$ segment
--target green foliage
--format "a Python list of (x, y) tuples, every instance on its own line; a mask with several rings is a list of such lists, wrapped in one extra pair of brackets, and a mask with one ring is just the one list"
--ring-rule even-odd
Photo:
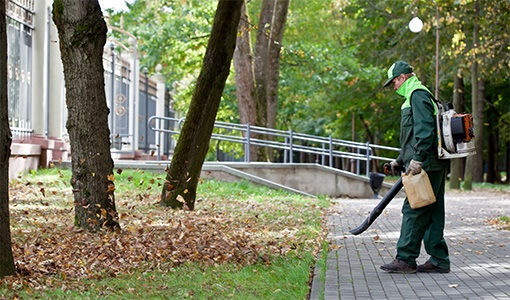
[(60, 19), (64, 11), (64, 6), (62, 2), (62, 0), (55, 0), (53, 5), (53, 9), (52, 12), (54, 16), (57, 20), (61, 20)]
[[(163, 65), (162, 73), (167, 79), (168, 85), (173, 87), (174, 100), (178, 108), (185, 108), (191, 99), (190, 90), (199, 72), (212, 24), (217, 1), (208, 1), (204, 2), (199, 0), (182, 1), (162, 0), (157, 1), (149, 0), (138, 0), (129, 6), (129, 11), (116, 14), (111, 16), (110, 24), (124, 29), (138, 38), (138, 50), (141, 60), (140, 65), (148, 68), (150, 73), (154, 73), (154, 68), (159, 64)], [(111, 32), (116, 38), (127, 42), (128, 37), (116, 32)]]
[[(336, 138), (351, 139), (351, 127), (353, 114), (356, 122), (355, 126), (358, 130), (357, 139), (363, 141), (368, 139), (362, 120), (373, 132), (379, 141), (383, 140), (390, 144), (395, 143), (397, 125), (394, 118), (387, 117), (399, 113), (399, 103), (393, 100), (388, 100), (388, 96), (381, 92), (380, 86), (385, 75), (376, 68), (361, 64), (354, 55), (353, 49), (341, 48), (332, 43), (324, 46), (310, 46), (306, 44), (299, 44), (288, 46), (286, 52), (282, 53), (282, 62), (281, 73), (283, 78), (280, 91), (281, 95), (286, 95), (280, 97), (281, 105), (279, 112), (279, 124), (284, 124), (295, 131), (324, 136), (331, 135)], [(299, 91), (294, 88), (300, 86)]]
[[(397, 59), (407, 60), (413, 65), (418, 76), (432, 91), (435, 87), (435, 48), (437, 23), (440, 34), (439, 69), (439, 94), (441, 101), (450, 102), (453, 94), (453, 76), (460, 68), (466, 77), (472, 60), (473, 0), (441, 0), (436, 2), (439, 16), (437, 20), (435, 2), (419, 0), (411, 2), (358, 0), (327, 0), (323, 1), (291, 1), (281, 50), (279, 102), (277, 114), (277, 129), (287, 130), (351, 140), (354, 119), (355, 140), (364, 142), (373, 136), (373, 142), (398, 147), (398, 118), (401, 102), (392, 89), (382, 87), (388, 67)], [(136, 0), (128, 11), (122, 14), (124, 28), (138, 37), (142, 61), (141, 65), (153, 70), (156, 64), (161, 63), (175, 102), (175, 108), (182, 113), (186, 113), (203, 56), (213, 16), (216, 1), (204, 1)], [(482, 10), (480, 19), (481, 37), (479, 52), (482, 73), (487, 83), (486, 90), (501, 116), (508, 111), (509, 96), (490, 87), (504, 87), (508, 85), (510, 59), (508, 31), (509, 2), (505, 0), (492, 1), (480, 1)], [(235, 90), (235, 80), (232, 73), (227, 82), (216, 120), (230, 122), (239, 122)], [(255, 39), (262, 0), (253, 0), (247, 2), (252, 32), (251, 37)], [(407, 26), (414, 14), (423, 20), (425, 28), (419, 33), (412, 33)], [(242, 151), (234, 146), (222, 144), (223, 150), (241, 155)], [(121, 27), (121, 14), (111, 17), (111, 24)], [(470, 111), (469, 82), (466, 82), (466, 109)], [(214, 148), (212, 144), (208, 158), (214, 157)], [(114, 33), (120, 39), (128, 39)]]

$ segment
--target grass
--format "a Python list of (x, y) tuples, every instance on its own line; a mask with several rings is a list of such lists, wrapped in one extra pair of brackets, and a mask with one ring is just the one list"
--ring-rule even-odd
[[(196, 263), (188, 263), (180, 267), (172, 268), (165, 272), (137, 270), (131, 274), (112, 278), (105, 278), (97, 280), (85, 279), (69, 283), (72, 289), (62, 285), (59, 289), (43, 288), (27, 288), (17, 291), (17, 296), (27, 299), (37, 298), (42, 299), (153, 299), (305, 299), (308, 292), (308, 279), (310, 275), (310, 264), (314, 264), (314, 256), (307, 255), (305, 259), (297, 258), (277, 258), (270, 264), (258, 264), (242, 267), (230, 264), (224, 264), (213, 266), (202, 266)], [(46, 281), (59, 281), (49, 277)]]
[(488, 190), (493, 191), (510, 192), (510, 185), (506, 184), (498, 184), (483, 182), (481, 183), (473, 183), (473, 188), (475, 189)]
[(159, 195), (165, 174), (131, 170), (115, 170), (116, 203), (122, 229), (121, 233), (104, 233), (92, 234), (75, 230), (72, 225), (74, 212), (69, 170), (47, 169), (33, 172), (12, 182), (10, 186), (11, 229), (14, 254), (19, 275), (0, 279), (0, 298), (19, 299), (140, 299), (306, 299), (309, 292), (310, 275), (316, 264), (316, 257), (319, 252), (327, 250), (323, 229), (323, 213), (329, 202), (327, 198), (315, 199), (254, 185), (246, 181), (233, 183), (205, 180), (198, 186), (196, 212), (176, 211), (159, 206)]
[(500, 217), (493, 219), (487, 220), (487, 222), (491, 225), (495, 226), (497, 229), (502, 230), (510, 230), (510, 217), (508, 216), (500, 216)]
[(500, 221), (506, 223), (510, 223), (510, 217), (506, 216), (501, 216), (500, 219)]

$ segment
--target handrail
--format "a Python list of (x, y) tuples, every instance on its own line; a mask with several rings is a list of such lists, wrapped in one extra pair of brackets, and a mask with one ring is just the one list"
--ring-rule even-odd
[[(374, 155), (374, 149), (385, 150), (399, 152), (399, 148), (385, 146), (337, 139), (333, 138), (293, 132), (292, 130), (287, 131), (243, 124), (230, 123), (217, 121), (214, 125), (216, 129), (223, 129), (221, 133), (212, 133), (211, 139), (222, 141), (242, 144), (244, 149), (248, 149), (251, 145), (268, 147), (284, 151), (284, 163), (293, 163), (293, 153), (298, 152), (319, 155), (322, 159), (322, 164), (326, 166), (326, 158), (329, 158), (328, 166), (333, 166), (333, 158), (340, 158), (352, 161), (356, 161), (356, 173), (360, 175), (360, 162), (365, 162), (366, 169), (365, 174), (368, 176), (370, 172), (370, 165), (372, 160), (383, 161), (390, 161), (395, 158), (392, 158)], [(162, 139), (163, 134), (170, 136), (179, 133), (185, 118), (177, 118), (153, 116), (148, 119), (148, 128), (156, 133), (157, 145)], [(244, 150), (244, 162), (250, 162), (249, 151)], [(157, 153), (157, 160), (161, 160), (161, 150), (158, 146)], [(262, 136), (269, 136), (274, 137), (271, 139), (263, 139)], [(319, 148), (312, 144), (321, 144)], [(164, 126), (166, 121), (169, 126)], [(251, 137), (254, 133), (257, 137)]]

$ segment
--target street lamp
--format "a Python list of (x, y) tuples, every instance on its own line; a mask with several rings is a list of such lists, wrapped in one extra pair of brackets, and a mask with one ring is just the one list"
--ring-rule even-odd
[(111, 58), (111, 82), (110, 103), (110, 116), (111, 132), (110, 134), (112, 138), (112, 145), (113, 145), (115, 133), (114, 130), (114, 108), (115, 86), (115, 44), (112, 39), (110, 42)]
[(410, 21), (408, 26), (411, 32), (416, 33), (420, 32), (423, 28), (423, 23), (421, 19), (415, 16), (411, 21)]
[[(439, 37), (440, 39), (439, 30), (439, 13), (438, 6), (436, 0), (434, 0), (436, 16), (436, 33), (435, 31), (436, 38), (435, 61), (435, 98), (439, 101), (439, 94), (438, 96), (439, 90)], [(414, 17), (409, 23), (409, 27), (410, 31), (416, 33), (420, 32), (423, 28), (423, 23), (421, 19), (415, 16), (415, 13), (413, 12)], [(414, 0), (409, 8), (411, 9), (416, 1)]]
[[(107, 24), (109, 31), (116, 31), (129, 37), (127, 42), (131, 45), (131, 49), (130, 49), (121, 43), (110, 38), (110, 43), (115, 42), (115, 46), (118, 46), (127, 52), (132, 52), (132, 62), (130, 67), (131, 73), (130, 87), (128, 113), (129, 111), (129, 126), (128, 133), (134, 133), (138, 128), (135, 114), (130, 112), (136, 110), (135, 105), (138, 105), (139, 93), (139, 71), (137, 64), (137, 39), (134, 35), (127, 31), (121, 28), (113, 26), (111, 24)], [(131, 141), (130, 146), (132, 147), (139, 145), (133, 138), (136, 134), (129, 134)], [(121, 128), (117, 131), (122, 132), (123, 128)], [(134, 152), (134, 147), (130, 149)]]
[(143, 71), (142, 71), (145, 77), (145, 87), (144, 91), (145, 95), (145, 131), (144, 135), (145, 145), (145, 149), (148, 153), (149, 152), (148, 135), (148, 117), (149, 119), (148, 112), (148, 105), (149, 101), (148, 90), (148, 68), (144, 66)]

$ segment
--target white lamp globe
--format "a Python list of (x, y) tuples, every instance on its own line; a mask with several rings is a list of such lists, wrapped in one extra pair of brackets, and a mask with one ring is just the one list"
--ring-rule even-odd
[(409, 26), (410, 31), (414, 32), (412, 33), (417, 33), (421, 31), (423, 28), (423, 23), (421, 19), (417, 17), (414, 17), (409, 23), (408, 28)]

